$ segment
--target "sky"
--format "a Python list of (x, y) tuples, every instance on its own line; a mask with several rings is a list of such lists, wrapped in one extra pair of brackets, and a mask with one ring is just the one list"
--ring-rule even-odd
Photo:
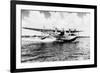
[[(27, 10), (21, 10), (21, 19), (22, 27), (37, 28), (43, 28), (45, 27), (47, 29), (54, 29), (52, 28), (56, 27), (60, 29), (62, 29), (69, 30), (67, 29), (71, 28), (84, 31), (85, 32), (81, 35), (85, 34), (83, 35), (89, 35), (90, 29), (90, 13), (82, 12), (76, 12), (60, 11), (47, 11), (39, 10), (41, 11)], [(41, 32), (31, 31), (33, 30), (22, 29), (22, 33), (23, 35), (30, 34), (34, 34), (38, 33), (37, 34)]]

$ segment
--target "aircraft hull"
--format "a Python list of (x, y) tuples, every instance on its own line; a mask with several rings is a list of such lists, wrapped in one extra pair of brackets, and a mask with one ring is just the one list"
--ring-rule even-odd
[(39, 39), (29, 38), (22, 38), (22, 44), (26, 45), (24, 44), (35, 43), (46, 43), (59, 42), (72, 42), (76, 40), (77, 38), (78, 37), (74, 37), (69, 39), (67, 38), (58, 39), (54, 38), (47, 38), (42, 40), (38, 38)]
[(77, 38), (78, 37), (74, 37), (70, 39), (65, 39), (67, 38), (63, 39), (59, 39), (56, 41), (61, 42), (72, 42), (76, 40)]

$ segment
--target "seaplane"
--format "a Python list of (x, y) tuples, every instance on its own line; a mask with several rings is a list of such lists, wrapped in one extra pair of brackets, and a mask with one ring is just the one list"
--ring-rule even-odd
[[(33, 28), (25, 27), (21, 27), (24, 29), (30, 30), (37, 31), (42, 33), (42, 35), (35, 35), (30, 37), (35, 37), (35, 39), (31, 39), (30, 41), (35, 42), (70, 42), (75, 41), (78, 37), (77, 32), (79, 35), (79, 32), (83, 32), (75, 29), (69, 29), (67, 30), (63, 29), (61, 30), (57, 28), (53, 29), (43, 29)], [(37, 37), (38, 39), (39, 40), (36, 39)]]

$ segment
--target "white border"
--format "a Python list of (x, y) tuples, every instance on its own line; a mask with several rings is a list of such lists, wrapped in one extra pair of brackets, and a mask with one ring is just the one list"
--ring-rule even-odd
[[(65, 66), (80, 65), (85, 65), (94, 64), (94, 10), (92, 9), (76, 8), (58, 7), (43, 6), (26, 5), (16, 5), (16, 69), (28, 68), (32, 68), (47, 67), (61, 66)], [(36, 10), (47, 10), (51, 11), (49, 10), (54, 11), (52, 10), (57, 11), (65, 11), (80, 12), (90, 12), (90, 22), (91, 20), (90, 25), (90, 38), (91, 36), (90, 41), (90, 60), (78, 61), (65, 61), (51, 62), (46, 62), (40, 63), (42, 62), (38, 63), (40, 62), (32, 63), (21, 63), (21, 44), (20, 46), (21, 42), (20, 43), (21, 39), (21, 36), (20, 38), (21, 32), (21, 26), (20, 28), (21, 24), (21, 16), (20, 18), (21, 14), (21, 9)]]

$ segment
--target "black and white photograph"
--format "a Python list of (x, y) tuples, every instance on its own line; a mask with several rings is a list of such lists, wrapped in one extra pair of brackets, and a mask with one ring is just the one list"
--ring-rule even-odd
[(52, 11), (36, 10), (38, 11), (32, 10), (21, 10), (21, 26), (22, 24), (21, 31), (21, 62), (23, 63), (32, 62), (30, 63), (39, 62), (44, 62), (49, 61), (47, 62), (54, 61), (66, 61), (83, 60), (89, 60), (90, 58), (90, 13), (88, 12), (78, 12), (56, 11)]
[(29, 3), (32, 5), (26, 5), (16, 4), (16, 15), (15, 19), (16, 23), (16, 63), (16, 69), (34, 68), (39, 68), (54, 67), (58, 67), (62, 66), (67, 68), (68, 67), (78, 66), (79, 67), (88, 67), (86, 66), (91, 65), (96, 66), (93, 64), (97, 64), (95, 63), (96, 55), (95, 56), (96, 51), (95, 42), (96, 42), (95, 38), (96, 34), (95, 29), (96, 24), (95, 17), (95, 7), (90, 6), (90, 7), (84, 5), (79, 7), (76, 5), (76, 7), (74, 7), (75, 5), (71, 6), (70, 3), (67, 8), (67, 3), (65, 7), (64, 8), (62, 4), (58, 4), (58, 6), (56, 6), (53, 4), (40, 3), (36, 2), (35, 4), (33, 1), (33, 4)]

